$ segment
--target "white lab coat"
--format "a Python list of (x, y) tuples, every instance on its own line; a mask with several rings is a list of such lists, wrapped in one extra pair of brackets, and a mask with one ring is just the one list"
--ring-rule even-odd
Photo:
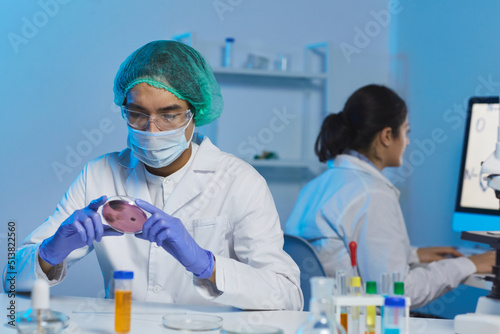
[[(301, 310), (303, 303), (299, 280), (299, 268), (283, 249), (283, 234), (272, 196), (265, 181), (250, 165), (235, 157), (221, 151), (206, 138), (198, 149), (192, 163), (166, 202), (165, 212), (180, 219), (200, 246), (214, 253), (216, 261), (216, 286), (208, 280), (198, 279), (162, 248), (129, 234), (116, 237), (104, 237), (101, 242), (94, 242), (93, 246), (76, 250), (60, 265), (53, 268), (49, 283), (54, 286), (66, 277), (67, 268), (95, 249), (103, 275), (107, 296), (112, 296), (113, 270), (134, 270), (133, 298), (139, 300), (188, 304), (223, 304), (245, 309), (276, 309)], [(36, 277), (46, 277), (39, 266), (37, 253), (40, 243), (55, 233), (59, 225), (73, 212), (86, 206), (93, 200), (103, 195), (111, 196), (124, 195), (152, 202), (145, 177), (144, 165), (135, 158), (128, 148), (123, 151), (108, 154), (88, 163), (66, 193), (52, 216), (27, 237), (16, 254), (18, 264), (17, 291), (30, 290)]]
[(363, 281), (379, 281), (382, 273), (400, 273), (405, 283), (405, 293), (412, 299), (412, 308), (419, 307), (458, 286), (461, 281), (476, 271), (475, 265), (467, 258), (448, 259), (424, 265), (420, 263), (415, 249), (411, 246), (398, 200), (399, 192), (374, 166), (356, 157), (343, 154), (334, 159), (331, 168), (307, 184), (300, 194), (294, 209), (286, 224), (286, 233), (303, 237), (313, 244), (328, 275), (334, 277), (337, 270), (342, 270), (348, 274), (352, 272), (348, 247), (349, 242), (356, 241), (358, 246), (357, 256), (359, 273)]

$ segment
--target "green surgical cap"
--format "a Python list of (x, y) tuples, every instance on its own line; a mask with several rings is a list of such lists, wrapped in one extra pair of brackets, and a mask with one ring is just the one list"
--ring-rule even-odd
[(148, 43), (131, 54), (121, 65), (115, 78), (114, 89), (114, 101), (116, 105), (122, 106), (129, 90), (139, 83), (146, 83), (154, 87), (160, 88), (170, 92), (180, 99), (188, 101), (192, 107), (196, 127), (208, 124), (220, 116), (223, 108), (223, 101), (218, 83), (209, 64), (198, 51), (180, 42), (160, 40)]

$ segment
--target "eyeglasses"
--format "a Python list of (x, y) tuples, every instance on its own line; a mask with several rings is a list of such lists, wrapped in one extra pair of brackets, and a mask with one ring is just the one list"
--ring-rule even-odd
[(172, 113), (163, 113), (152, 116), (141, 112), (135, 111), (122, 107), (122, 114), (123, 118), (127, 121), (128, 125), (133, 128), (139, 130), (146, 130), (151, 120), (161, 131), (166, 131), (178, 129), (188, 123), (192, 116), (192, 113), (190, 109), (188, 109), (182, 112)]

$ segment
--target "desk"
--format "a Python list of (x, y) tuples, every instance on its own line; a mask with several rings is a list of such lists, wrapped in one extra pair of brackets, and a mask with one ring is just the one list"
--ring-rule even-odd
[[(162, 322), (162, 315), (169, 312), (183, 312), (213, 314), (223, 317), (225, 325), (234, 324), (265, 324), (282, 328), (286, 334), (295, 334), (297, 329), (307, 318), (310, 313), (295, 311), (259, 311), (243, 312), (231, 307), (217, 307), (193, 306), (133, 301), (132, 312), (131, 333), (145, 334), (164, 333)], [(70, 317), (70, 326), (63, 332), (68, 334), (85, 333), (99, 333), (103, 334), (114, 333), (114, 300), (105, 299), (63, 296), (51, 296), (51, 308), (56, 311), (62, 311)], [(453, 334), (453, 320), (446, 320), (411, 318), (410, 322), (412, 334)], [(0, 333), (16, 333), (15, 329), (7, 325), (5, 317), (10, 300), (6, 294), (2, 293), (0, 300), (3, 320), (0, 326)], [(15, 296), (16, 311), (22, 311), (30, 308), (30, 299), (24, 296)]]

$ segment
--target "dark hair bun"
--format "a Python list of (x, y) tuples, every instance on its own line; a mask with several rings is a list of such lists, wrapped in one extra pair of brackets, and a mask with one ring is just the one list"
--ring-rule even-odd
[(352, 94), (347, 101), (342, 112), (328, 115), (324, 120), (315, 144), (315, 152), (321, 162), (325, 162), (333, 158), (347, 149), (351, 149), (355, 150), (368, 148), (371, 144), (376, 134), (386, 127), (390, 127), (395, 135), (399, 136), (399, 128), (405, 120), (407, 115), (407, 108), (405, 103), (393, 90), (381, 85), (368, 85), (359, 89)]

